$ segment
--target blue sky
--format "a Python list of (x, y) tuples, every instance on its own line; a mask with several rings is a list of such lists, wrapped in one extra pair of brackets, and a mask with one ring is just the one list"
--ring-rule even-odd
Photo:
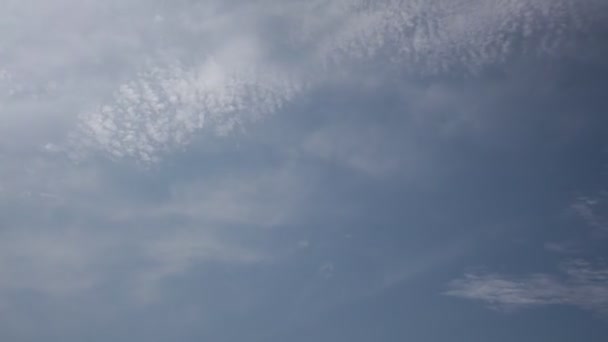
[(602, 0), (477, 0), (439, 1), (397, 0), (230, 1), (208, 0), (146, 1), (2, 0), (0, 19), (0, 341), (457, 341), (604, 341), (608, 336), (608, 214), (607, 65), (608, 3)]

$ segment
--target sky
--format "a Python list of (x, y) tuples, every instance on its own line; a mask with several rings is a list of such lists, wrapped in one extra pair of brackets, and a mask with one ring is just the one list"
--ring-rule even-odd
[(106, 0), (0, 0), (0, 340), (13, 342), (298, 341), (418, 341), (422, 342), (515, 341), (607, 341), (608, 332), (608, 177), (608, 4), (606, 0)]

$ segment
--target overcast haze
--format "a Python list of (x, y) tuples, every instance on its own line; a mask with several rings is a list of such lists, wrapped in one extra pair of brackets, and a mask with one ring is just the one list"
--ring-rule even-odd
[(607, 341), (608, 333), (608, 1), (604, 0), (227, 0), (0, 0), (0, 341), (218, 341), (419, 341), (423, 342), (514, 341)]

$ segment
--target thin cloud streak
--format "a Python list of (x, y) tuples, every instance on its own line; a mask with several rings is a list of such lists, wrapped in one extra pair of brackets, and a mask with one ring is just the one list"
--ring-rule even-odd
[(601, 313), (608, 313), (608, 268), (595, 266), (584, 260), (575, 260), (564, 265), (559, 276), (542, 273), (519, 277), (498, 274), (468, 273), (463, 278), (452, 281), (446, 294), (452, 296), (484, 302), (494, 309), (510, 310), (551, 305), (566, 305)]

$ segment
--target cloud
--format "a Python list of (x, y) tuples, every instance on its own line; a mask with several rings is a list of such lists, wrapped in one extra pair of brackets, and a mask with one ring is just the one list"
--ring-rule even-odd
[(301, 85), (275, 70), (258, 70), (254, 67), (229, 68), (211, 58), (210, 60), (189, 70), (176, 66), (164, 68), (154, 67), (147, 70), (136, 79), (120, 86), (111, 104), (101, 106), (98, 110), (80, 116), (81, 124), (79, 134), (73, 143), (79, 148), (84, 144), (103, 151), (115, 158), (128, 158), (145, 162), (157, 162), (161, 155), (189, 143), (196, 133), (206, 127), (214, 134), (225, 135), (249, 122), (255, 121), (264, 115), (275, 112), (300, 91)]
[(325, 262), (320, 266), (318, 271), (320, 275), (326, 279), (328, 279), (332, 277), (334, 273), (335, 269), (335, 267), (333, 263), (329, 261), (328, 261), (326, 262)]
[[(324, 230), (334, 216), (345, 217), (341, 196), (316, 179), (317, 166), (268, 163), (265, 168), (247, 163), (247, 157), (260, 162), (258, 153), (246, 157), (222, 150), (218, 157), (207, 154), (163, 164), (173, 154), (189, 149), (199, 136), (226, 137), (287, 109), (290, 104), (311, 101), (313, 110), (350, 110), (350, 99), (339, 103), (341, 108), (318, 108), (315, 97), (328, 87), (356, 87), (370, 73), (384, 86), (397, 78), (419, 90), (416, 76), (448, 75), (455, 70), (466, 76), (490, 66), (503, 66), (520, 56), (531, 56), (535, 61), (564, 56), (585, 42), (575, 40), (599, 23), (604, 3), (599, 0), (517, 0), (395, 1), (391, 0), (235, 1), (118, 1), (34, 0), (6, 2), (0, 17), (0, 153), (0, 305), (9, 312), (11, 303), (25, 303), (22, 293), (40, 295), (57, 308), (70, 301), (53, 300), (75, 296), (103, 298), (107, 291), (120, 293), (119, 298), (147, 303), (164, 299), (171, 280), (197, 272), (210, 265), (256, 265), (278, 257), (268, 235), (293, 247), (293, 239), (272, 229), (285, 226)], [(425, 125), (414, 116), (432, 111), (455, 117), (430, 121), (457, 122), (446, 130), (457, 130), (475, 120), (458, 112), (469, 111), (454, 88), (438, 86), (427, 91), (402, 92), (403, 102), (386, 104), (401, 110), (404, 102), (415, 103), (400, 123), (412, 123), (411, 130), (369, 125), (377, 107), (362, 124), (336, 124), (315, 128), (294, 149), (318, 161), (336, 164), (373, 177), (413, 174), (429, 180), (436, 155), (414, 131)], [(451, 284), (450, 295), (481, 300), (500, 307), (564, 304), (601, 312), (606, 306), (606, 282), (604, 269), (573, 262), (561, 277), (546, 275), (512, 277), (493, 274), (471, 274)], [(336, 294), (374, 292), (415, 277), (455, 254), (448, 253), (400, 266), (379, 280), (363, 274), (349, 292), (336, 284)], [(329, 254), (315, 271), (337, 283), (347, 271), (340, 259)], [(302, 239), (297, 246), (311, 255), (330, 243), (324, 234), (315, 243)], [(475, 84), (466, 97), (487, 97)], [(320, 203), (306, 203), (308, 191), (314, 192)], [(135, 168), (129, 163), (156, 164), (157, 168)], [(598, 215), (596, 208), (582, 210), (589, 219)], [(311, 216), (298, 222), (300, 210)], [(362, 274), (376, 270), (355, 267)], [(272, 149), (285, 141), (273, 141)]]
[(606, 217), (607, 208), (606, 207), (605, 193), (601, 193), (598, 197), (586, 197), (584, 196), (577, 198), (571, 207), (579, 217), (585, 221), (588, 226), (600, 232), (608, 232), (608, 220)]
[(51, 229), (21, 227), (0, 233), (0, 301), (9, 303), (11, 294), (32, 293), (56, 299), (68, 299), (93, 293), (104, 294), (104, 286), (112, 284), (111, 288), (132, 303), (148, 303), (164, 299), (164, 281), (187, 272), (193, 267), (212, 263), (225, 265), (259, 263), (268, 257), (251, 247), (230, 241), (210, 229), (173, 226), (172, 231), (149, 227), (150, 237), (129, 229), (120, 224), (114, 223), (113, 228), (101, 229), (92, 225), (63, 227), (57, 225)]
[[(194, 267), (204, 267), (209, 264), (232, 265), (251, 265), (274, 259), (276, 250), (263, 245), (273, 228), (291, 222), (306, 195), (305, 183), (311, 179), (289, 164), (258, 169), (247, 167), (217, 174), (213, 172), (202, 173), (193, 179), (177, 179), (146, 175), (149, 171), (134, 168), (129, 170), (106, 169), (102, 163), (72, 164), (67, 160), (44, 150), (33, 156), (23, 156), (2, 159), (0, 190), (0, 301), (7, 301), (13, 293), (34, 293), (56, 298), (68, 298), (113, 289), (129, 300), (146, 304), (164, 299), (165, 281), (189, 272)], [(140, 177), (146, 178), (144, 186), (132, 185)]]
[(333, 65), (352, 59), (366, 60), (377, 55), (385, 55), (411, 71), (419, 71), (424, 74), (445, 72), (453, 69), (475, 71), (485, 66), (504, 62), (510, 57), (520, 54), (547, 56), (563, 53), (572, 43), (572, 34), (586, 30), (599, 19), (596, 10), (603, 5), (598, 1), (539, 1), (517, 0), (479, 1), (472, 0), (427, 2), (414, 0), (410, 1), (388, 0), (384, 1), (310, 1), (308, 10), (315, 13), (319, 19), (312, 20), (308, 17), (301, 18), (302, 39), (317, 40), (321, 58)]
[[(302, 150), (307, 153), (329, 162), (336, 163), (375, 177), (381, 177), (396, 172), (404, 163), (401, 159), (405, 159), (404, 151), (394, 151), (393, 145), (386, 140), (387, 131), (372, 127), (357, 127), (341, 126), (339, 127), (325, 127), (311, 134), (303, 143)], [(412, 159), (413, 152), (407, 155)]]
[(102, 258), (100, 247), (100, 243), (93, 243), (89, 240), (91, 236), (79, 236), (68, 232), (44, 231), (32, 234), (23, 231), (11, 234), (3, 233), (0, 255), (0, 292), (30, 290), (52, 295), (65, 296), (89, 289), (95, 285), (98, 274), (91, 272), (96, 260)]
[(517, 277), (498, 274), (487, 274), (472, 273), (466, 274), (463, 278), (452, 281), (446, 294), (452, 296), (481, 301), (487, 303), (490, 307), (508, 310), (551, 305), (567, 305), (604, 314), (608, 312), (608, 268), (600, 266), (595, 266), (584, 260), (575, 260), (563, 265), (560, 276), (545, 274), (543, 273)]
[[(393, 67), (415, 75), (442, 74), (456, 70), (474, 72), (528, 55), (534, 58), (559, 57), (573, 51), (572, 46), (580, 43), (575, 38), (600, 22), (602, 3), (595, 0), (576, 1), (570, 0), (550, 1), (513, 0), (483, 1), (469, 0), (436, 2), (383, 0), (374, 2), (317, 0), (310, 2), (281, 2), (265, 1), (256, 6), (239, 2), (223, 7), (212, 1), (194, 6), (179, 3), (171, 9), (156, 6), (168, 12), (160, 23), (157, 14), (148, 9), (137, 17), (140, 35), (130, 30), (134, 43), (133, 48), (144, 58), (133, 68), (140, 70), (127, 80), (115, 85), (110, 99), (90, 103), (78, 116), (78, 127), (72, 135), (70, 149), (74, 155), (86, 155), (92, 151), (100, 151), (115, 159), (130, 159), (144, 163), (158, 162), (167, 154), (189, 144), (195, 136), (203, 133), (225, 135), (282, 108), (342, 74), (356, 74), (361, 62), (368, 64), (392, 62)], [(145, 48), (140, 44), (147, 39), (154, 42)], [(229, 24), (239, 21), (241, 29)], [(113, 50), (100, 40), (100, 46)], [(138, 8), (138, 1), (129, 4)]]
[(574, 242), (570, 241), (563, 241), (561, 242), (546, 242), (544, 245), (544, 249), (551, 252), (561, 254), (580, 254), (582, 251), (581, 247)]
[(13, 76), (8, 70), (4, 69), (0, 69), (0, 99), (4, 100), (8, 97), (12, 96), (15, 92), (13, 82)]
[[(222, 233), (215, 229), (175, 224), (165, 227), (155, 226), (148, 222), (145, 233), (129, 227), (133, 222), (122, 222), (111, 220), (104, 222), (94, 217), (83, 217), (87, 224), (75, 223), (81, 219), (71, 219), (69, 223), (63, 225), (44, 220), (44, 227), (30, 221), (28, 226), (13, 223), (0, 233), (0, 301), (9, 302), (10, 294), (28, 292), (60, 299), (100, 292), (108, 284), (123, 297), (132, 302), (145, 302), (162, 300), (165, 280), (189, 271), (191, 267), (209, 264), (247, 264), (258, 263), (269, 257), (251, 245), (235, 241), (226, 236), (236, 233)], [(162, 219), (168, 226), (170, 220)]]
[(208, 263), (218, 263), (224, 265), (236, 264), (245, 265), (259, 263), (268, 258), (264, 253), (218, 239), (214, 234), (202, 229), (189, 229), (163, 234), (163, 238), (156, 238), (139, 245), (142, 253), (139, 257), (145, 260), (145, 266), (139, 268), (129, 280), (129, 285), (131, 289), (130, 298), (144, 304), (163, 300), (163, 281), (188, 272), (191, 267)]
[[(224, 7), (214, 0), (194, 5), (189, 0), (165, 6), (160, 2), (128, 1), (90, 2), (55, 0), (26, 5), (13, 0), (0, 16), (8, 27), (0, 33), (0, 111), (1, 210), (12, 218), (1, 222), (12, 232), (27, 226), (43, 227), (65, 214), (76, 221), (124, 227), (129, 222), (178, 218), (203, 225), (272, 227), (288, 220), (304, 191), (297, 170), (287, 168), (264, 174), (241, 174), (237, 177), (200, 175), (203, 180), (167, 185), (170, 195), (158, 204), (151, 200), (131, 201), (111, 178), (112, 164), (90, 162), (76, 165), (62, 155), (64, 151), (79, 159), (100, 152), (115, 160), (134, 160), (140, 163), (153, 163), (189, 145), (202, 132), (221, 137), (281, 110), (291, 102), (312, 93), (343, 73), (357, 74), (361, 62), (393, 61), (400, 68), (434, 74), (458, 65), (470, 70), (502, 62), (518, 49), (528, 54), (532, 46), (541, 46), (541, 54), (559, 54), (563, 46), (572, 43), (571, 36), (598, 22), (593, 10), (601, 4), (596, 0), (540, 2), (524, 0), (478, 1), (442, 1), (432, 4), (420, 1), (263, 1), (254, 3), (234, 2)], [(19, 234), (4, 232), (3, 269), (9, 272), (0, 286), (7, 288), (30, 287), (54, 293), (93, 286), (102, 272), (88, 274), (112, 245), (94, 243), (95, 229), (56, 223), (58, 231), (26, 230)], [(302, 151), (376, 177), (400, 172), (410, 166), (418, 173), (426, 173), (426, 162), (413, 143), (410, 151), (403, 151), (403, 141), (386, 137), (383, 129), (340, 125), (320, 129), (305, 140)], [(172, 274), (184, 269), (193, 260), (252, 261), (254, 252), (225, 240), (223, 235), (207, 227), (203, 232), (182, 231), (181, 240), (163, 248), (160, 240), (137, 242), (137, 232), (128, 230), (127, 239), (144, 250), (158, 250), (168, 261), (159, 261), (159, 274)], [(595, 217), (589, 203), (579, 211), (589, 220)], [(188, 252), (184, 255), (169, 256), (181, 243)], [(123, 234), (111, 229), (109, 240), (121, 240)], [(26, 217), (28, 212), (38, 212), (36, 220)], [(24, 272), (16, 275), (18, 259)], [(132, 258), (151, 256), (145, 252)], [(436, 96), (427, 102), (438, 103)]]

